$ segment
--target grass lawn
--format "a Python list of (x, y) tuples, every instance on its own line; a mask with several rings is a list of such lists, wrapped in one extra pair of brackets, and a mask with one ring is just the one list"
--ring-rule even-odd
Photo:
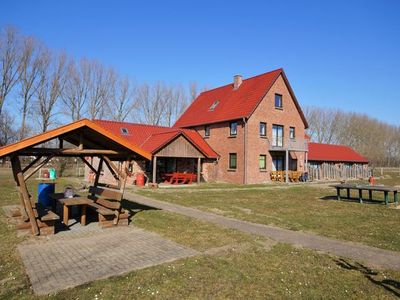
[[(206, 211), (258, 223), (268, 224), (295, 230), (311, 231), (329, 237), (357, 242), (381, 248), (400, 251), (400, 233), (398, 229), (400, 210), (390, 209), (380, 202), (365, 204), (360, 204), (356, 201), (343, 201), (339, 202), (335, 200), (336, 190), (326, 185), (294, 185), (290, 186), (273, 184), (275, 185), (264, 185), (264, 189), (257, 189), (252, 186), (248, 188), (242, 185), (240, 189), (180, 189), (160, 189), (156, 190), (150, 189), (139, 190), (139, 193), (153, 198), (196, 208)], [(387, 175), (382, 179), (377, 181), (377, 184), (385, 184), (396, 185), (400, 184), (400, 175), (398, 174)], [(383, 193), (374, 194), (374, 198), (383, 199)], [(390, 202), (394, 196), (390, 194)], [(355, 192), (352, 197), (358, 197)]]
[[(58, 293), (49, 297), (37, 297), (33, 295), (16, 247), (23, 238), (18, 238), (15, 229), (7, 225), (2, 210), (0, 214), (0, 299), (123, 299), (152, 298), (165, 299), (188, 298), (194, 299), (215, 298), (259, 298), (336, 298), (347, 299), (372, 298), (391, 299), (399, 295), (400, 272), (370, 270), (351, 261), (343, 261), (338, 258), (303, 249), (296, 249), (290, 246), (232, 230), (224, 229), (208, 223), (198, 221), (182, 216), (158, 210), (137, 211), (133, 218), (133, 225), (152, 231), (204, 253), (198, 256), (140, 270), (121, 276), (98, 281)], [(17, 204), (18, 200), (10, 173), (0, 172), (0, 197), (2, 205)], [(60, 180), (60, 186), (67, 184), (69, 180)], [(30, 185), (36, 185), (34, 179)]]

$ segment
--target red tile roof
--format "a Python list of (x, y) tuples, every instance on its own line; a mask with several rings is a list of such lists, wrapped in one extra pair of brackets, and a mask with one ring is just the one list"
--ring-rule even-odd
[[(297, 108), (307, 129), (308, 126), (307, 122), (282, 68), (273, 71), (243, 80), (242, 84), (237, 89), (233, 89), (233, 83), (201, 93), (177, 121), (173, 127), (189, 127), (245, 118), (249, 118), (269, 90), (280, 75), (283, 77), (293, 98)], [(218, 102), (214, 110), (209, 109), (217, 100)]]
[(316, 143), (311, 143), (310, 141), (309, 146), (308, 161), (319, 161), (342, 162), (349, 162), (368, 163), (368, 159), (364, 157), (355, 151), (350, 147), (342, 145), (336, 145)]
[[(126, 139), (131, 143), (138, 146), (144, 150), (154, 154), (156, 152), (175, 138), (180, 135), (182, 135), (188, 139), (194, 146), (208, 158), (218, 158), (218, 154), (210, 147), (196, 131), (189, 129), (183, 129), (158, 126), (133, 123), (111, 121), (105, 120), (94, 120), (94, 122), (110, 132)], [(121, 128), (125, 128), (128, 130), (128, 134), (122, 134)]]

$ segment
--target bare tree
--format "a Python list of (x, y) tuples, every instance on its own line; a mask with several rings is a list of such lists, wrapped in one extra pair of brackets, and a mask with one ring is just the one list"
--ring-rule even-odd
[(0, 116), (0, 146), (3, 146), (13, 142), (16, 141), (17, 137), (17, 132), (13, 129), (14, 127), (14, 120), (11, 116), (7, 111), (3, 111), (3, 112)]
[(36, 109), (38, 113), (38, 119), (41, 132), (47, 131), (55, 114), (55, 106), (63, 90), (65, 83), (66, 55), (61, 55), (53, 57), (49, 51), (47, 51), (42, 54), (39, 74), (39, 83), (36, 95)]
[(72, 122), (81, 119), (85, 114), (86, 105), (88, 101), (91, 84), (91, 76), (92, 70), (90, 61), (86, 59), (81, 59), (78, 65), (75, 61), (71, 61), (68, 66), (66, 82), (63, 91), (61, 98), (63, 103), (65, 107), (65, 114), (70, 115)]
[(17, 32), (14, 28), (10, 27), (6, 27), (0, 34), (0, 100), (0, 116), (1, 114), (4, 102), (7, 96), (18, 81), (18, 71), (19, 53), (18, 36)]
[(88, 106), (88, 114), (91, 119), (101, 119), (104, 115), (106, 111), (107, 103), (114, 95), (116, 78), (116, 72), (111, 68), (107, 69), (102, 65), (97, 62), (91, 62), (91, 78), (89, 87)]
[(154, 86), (150, 86), (146, 84), (141, 85), (138, 89), (137, 96), (137, 100), (140, 104), (139, 108), (142, 122), (153, 125), (162, 125), (163, 123), (164, 112), (166, 100), (170, 97), (170, 95), (166, 88), (162, 83), (158, 82)]
[(34, 39), (30, 37), (26, 37), (23, 41), (23, 46), (21, 53), (21, 57), (18, 70), (19, 76), (19, 94), (21, 98), (22, 103), (21, 108), (21, 123), (20, 134), (19, 138), (21, 139), (25, 138), (27, 132), (27, 128), (26, 124), (27, 116), (31, 102), (32, 98), (36, 92), (38, 87), (38, 80), (41, 61), (41, 47)]
[(400, 162), (400, 128), (395, 126), (384, 123), (363, 114), (344, 112), (339, 110), (313, 107), (309, 107), (304, 110), (310, 126), (308, 131), (313, 141), (325, 143), (341, 144), (349, 146), (365, 156), (370, 160), (371, 165), (378, 166), (399, 166)]
[(184, 89), (180, 86), (175, 87), (171, 86), (167, 90), (168, 96), (165, 100), (165, 108), (163, 122), (165, 126), (172, 126), (179, 117), (188, 106), (188, 100)]
[(119, 121), (125, 121), (129, 118), (131, 119), (135, 119), (135, 110), (137, 107), (137, 102), (135, 98), (135, 94), (136, 88), (132, 82), (126, 77), (118, 80), (115, 86), (115, 91), (112, 98), (108, 102), (108, 108), (110, 117), (114, 120)]

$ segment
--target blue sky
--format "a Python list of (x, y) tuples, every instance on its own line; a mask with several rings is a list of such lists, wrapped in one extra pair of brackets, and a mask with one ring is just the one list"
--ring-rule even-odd
[(395, 125), (400, 125), (400, 0), (352, 1), (191, 1), (24, 1), (3, 1), (0, 13), (0, 26), (15, 25), (22, 33), (35, 36), (53, 49), (62, 50), (75, 57), (86, 57), (96, 59), (141, 82), (161, 81), (186, 85), (190, 81), (196, 81), (201, 86), (212, 88), (231, 82), (233, 74), (241, 74), (245, 77), (256, 75), (276, 68), (283, 67), (301, 104), (340, 108), (344, 110), (362, 112)]

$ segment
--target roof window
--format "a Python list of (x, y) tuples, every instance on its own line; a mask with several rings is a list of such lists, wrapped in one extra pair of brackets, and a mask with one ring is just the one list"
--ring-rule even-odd
[(123, 135), (128, 135), (129, 133), (128, 129), (126, 128), (121, 128), (120, 130)]
[(214, 111), (214, 109), (218, 106), (219, 102), (219, 100), (215, 100), (217, 101), (213, 101), (215, 102), (210, 106), (209, 111)]

